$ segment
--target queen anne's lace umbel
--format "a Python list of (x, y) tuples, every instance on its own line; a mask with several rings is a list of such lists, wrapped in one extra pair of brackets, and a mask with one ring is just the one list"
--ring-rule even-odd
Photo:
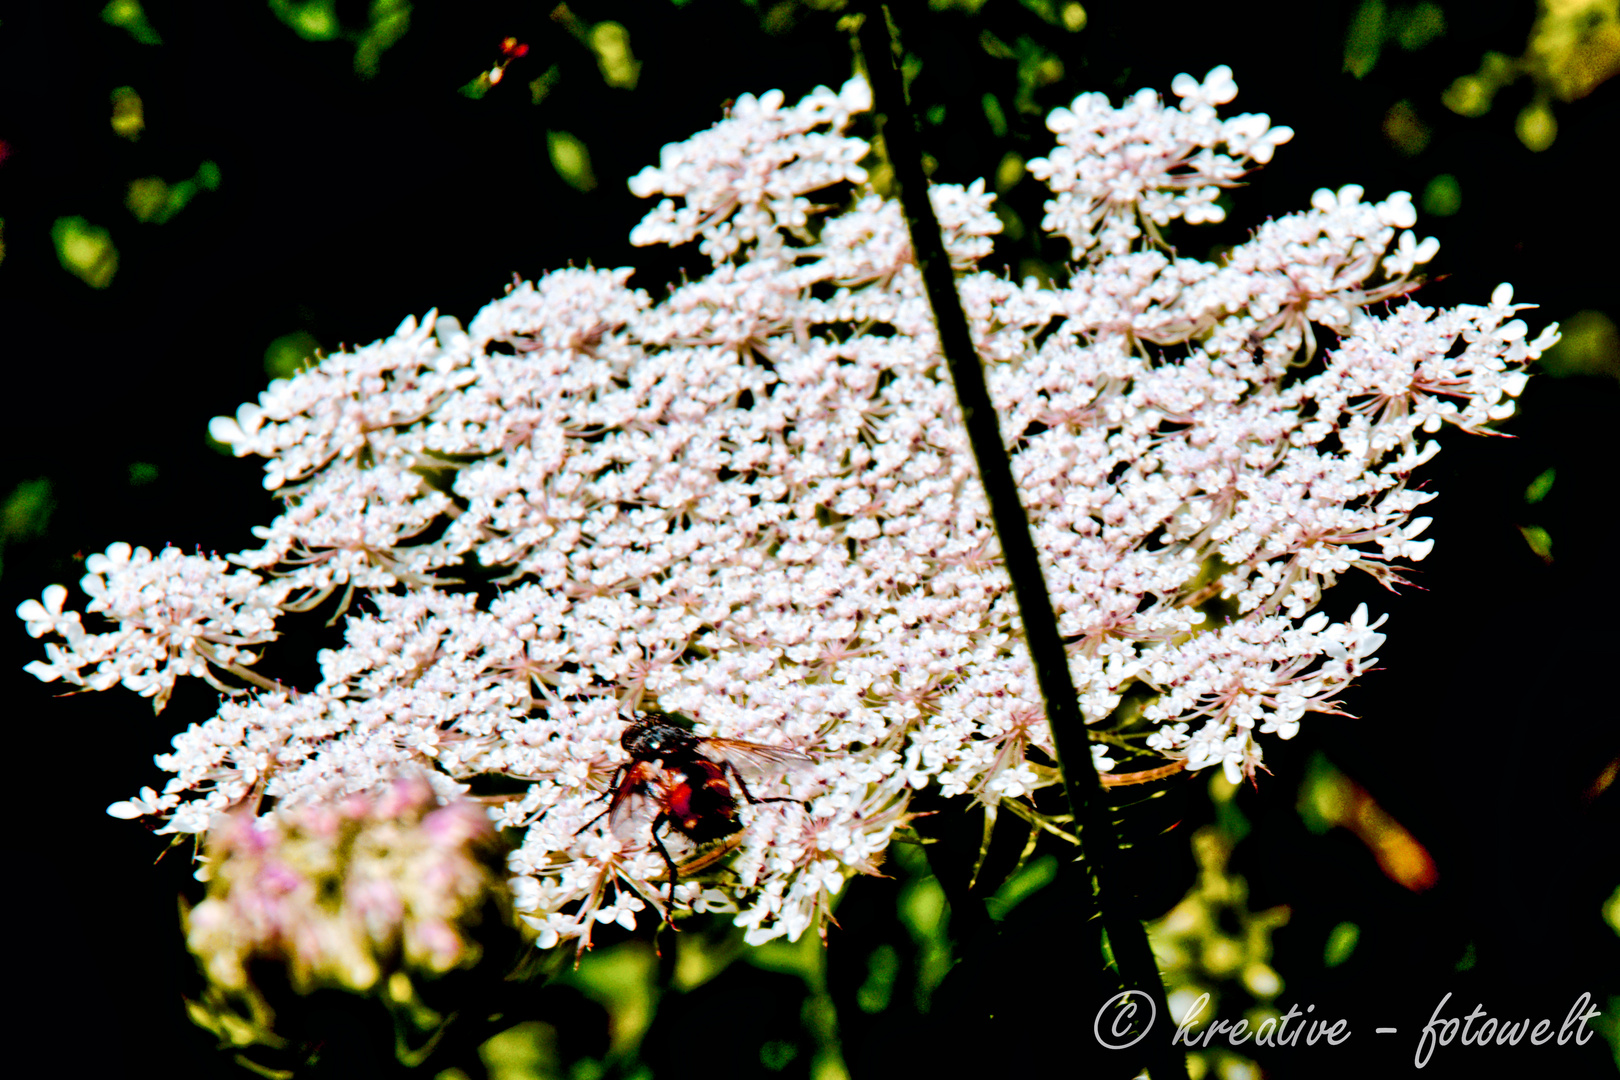
[[(735, 911), (754, 942), (819, 926), (844, 878), (876, 867), (916, 788), (1014, 801), (1055, 780), (1044, 712), (898, 205), (871, 190), (850, 118), (870, 105), (862, 81), (785, 106), (781, 93), (741, 98), (729, 117), (631, 181), (638, 194), (664, 197), (634, 234), (639, 243), (697, 243), (713, 270), (656, 301), (629, 286), (630, 270), (567, 269), (515, 286), (472, 319), (407, 319), (390, 339), (324, 360), (211, 427), (238, 455), (259, 454), (286, 510), (231, 562), (117, 546), (89, 566), (90, 609), (115, 625), (90, 634), (57, 587), (19, 609), (33, 635), (56, 634), (35, 674), (99, 690), (120, 681), (162, 703), (176, 675), (224, 671), (260, 684), (174, 739), (168, 786), (110, 808), (116, 816), (161, 815), (165, 832), (201, 832), (220, 810), (262, 794), (292, 806), (423, 770), (446, 796), (480, 773), (527, 781), (524, 794), (491, 809), (498, 824), (527, 828), (511, 863), (518, 906), (546, 946), (657, 905), (664, 863), (648, 839), (591, 827), (628, 718), (645, 705), (689, 714), (702, 732), (815, 751), (810, 775), (755, 786), (806, 801), (739, 806), (745, 826), (719, 885), (682, 881), (677, 904)], [(1174, 255), (1154, 239), (1173, 220), (1217, 220), (1216, 194), (1292, 134), (1261, 116), (1217, 117), (1236, 90), (1227, 69), (1175, 81), (1176, 106), (1144, 91), (1118, 110), (1091, 94), (1050, 118), (1060, 148), (1030, 169), (1054, 191), (1045, 227), (1070, 239), (1080, 263), (1058, 288), (975, 269), (999, 226), (982, 184), (932, 189), (1086, 710), (1100, 737), (1128, 690), (1138, 726), (1107, 733), (1095, 756), (1144, 748), (1237, 776), (1257, 768), (1264, 737), (1291, 738), (1307, 712), (1329, 712), (1384, 638), (1363, 607), (1343, 622), (1313, 609), (1339, 574), (1356, 566), (1394, 584), (1400, 563), (1429, 553), (1410, 473), (1438, 450), (1418, 433), (1479, 429), (1510, 414), (1528, 363), (1557, 338), (1550, 328), (1531, 341), (1504, 284), (1486, 305), (1435, 311), (1400, 298), (1437, 244), (1414, 240), (1408, 195), (1367, 203), (1358, 187), (1318, 193), (1309, 210), (1270, 221), (1215, 263)], [(339, 590), (359, 598), (315, 688), (283, 688), (246, 666), (282, 611), (311, 608)], [(476, 589), (456, 581), (473, 565), (500, 587)]]

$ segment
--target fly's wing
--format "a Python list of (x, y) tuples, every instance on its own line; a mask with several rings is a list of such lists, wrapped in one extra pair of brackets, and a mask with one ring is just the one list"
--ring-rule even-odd
[(777, 747), (741, 740), (718, 738), (701, 738), (696, 749), (704, 756), (717, 763), (727, 764), (741, 772), (757, 776), (792, 774), (814, 765), (817, 759), (806, 753), (782, 747)]
[(643, 826), (655, 816), (657, 801), (653, 794), (653, 785), (661, 780), (657, 766), (649, 762), (636, 762), (630, 766), (614, 793), (607, 812), (610, 833), (622, 840), (634, 838), (638, 824)]

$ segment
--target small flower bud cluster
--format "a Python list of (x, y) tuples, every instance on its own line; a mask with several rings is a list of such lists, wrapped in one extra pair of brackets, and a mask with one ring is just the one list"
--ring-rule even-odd
[[(1229, 869), (1234, 841), (1214, 826), (1205, 826), (1192, 835), (1192, 848), (1200, 869), (1196, 882), (1183, 899), (1162, 918), (1148, 925), (1154, 953), (1162, 970), (1172, 1022), (1193, 1017), (1195, 1038), (1216, 1018), (1246, 1013), (1250, 1025), (1277, 1036), (1294, 1030), (1285, 1020), (1278, 1032), (1282, 1011), (1271, 1005), (1283, 989), (1282, 980), (1273, 966), (1273, 934), (1288, 923), (1292, 912), (1285, 904), (1259, 911), (1250, 906), (1247, 880)], [(1243, 1062), (1229, 1047), (1245, 1049), (1237, 1039), (1222, 1049), (1218, 1040), (1188, 1056), (1208, 1064), (1224, 1061)]]
[(187, 915), (187, 942), (213, 984), (228, 991), (250, 990), (249, 962), (262, 960), (283, 964), (292, 986), (301, 993), (323, 986), (368, 992), (389, 972), (402, 970), (436, 975), (477, 962), (480, 947), (466, 935), (500, 882), (489, 860), (496, 834), (483, 808), (464, 800), (440, 806), (425, 779), (398, 780), (377, 794), (360, 793), (258, 817), (242, 811), (225, 816), (209, 831), (206, 861), (208, 896)]
[[(616, 833), (599, 822), (627, 720), (647, 705), (692, 716), (699, 733), (816, 751), (808, 775), (756, 781), (755, 794), (803, 801), (745, 803), (727, 861), (674, 889), (676, 906), (735, 907), (753, 942), (819, 927), (842, 880), (876, 868), (913, 792), (930, 785), (997, 805), (1054, 782), (1051, 742), (1013, 599), (899, 207), (866, 186), (867, 144), (846, 130), (869, 96), (859, 81), (786, 107), (780, 94), (741, 98), (723, 123), (665, 152), (633, 187), (661, 200), (634, 235), (640, 243), (696, 243), (713, 266), (657, 299), (630, 287), (631, 270), (566, 269), (517, 285), (463, 326), (450, 316), (406, 320), (389, 340), (326, 358), (211, 428), (240, 455), (259, 455), (285, 509), (233, 563), (196, 563), (199, 621), (177, 621), (167, 584), (91, 589), (115, 629), (89, 635), (54, 592), (21, 611), (32, 632), (65, 638), (36, 674), (148, 688), (159, 659), (205, 675), (211, 665), (268, 692), (229, 700), (158, 760), (174, 778), (112, 812), (165, 815), (164, 831), (193, 832), (256, 789), (290, 806), (426, 768), (444, 797), (481, 774), (529, 784), (491, 814), (528, 832), (510, 861), (519, 908), (546, 945), (661, 907), (665, 864), (647, 828)], [(1413, 238), (1410, 196), (1367, 202), (1356, 186), (1318, 193), (1307, 211), (1273, 219), (1215, 262), (1175, 254), (1157, 242), (1157, 229), (1218, 218), (1215, 195), (1289, 136), (1262, 117), (1218, 118), (1236, 87), (1223, 68), (1202, 81), (1179, 77), (1175, 108), (1144, 91), (1118, 110), (1092, 95), (1051, 117), (1059, 149), (1030, 168), (1053, 189), (1047, 227), (1069, 238), (1082, 261), (1059, 287), (976, 269), (999, 226), (983, 183), (931, 189), (1038, 549), (1101, 766), (1146, 753), (1253, 776), (1268, 738), (1289, 738), (1374, 664), (1383, 618), (1314, 610), (1341, 573), (1360, 568), (1390, 585), (1429, 551), (1411, 473), (1435, 454), (1442, 425), (1478, 432), (1510, 412), (1527, 364), (1557, 338), (1552, 328), (1530, 339), (1506, 285), (1487, 304), (1436, 311), (1402, 299), (1437, 245)], [(364, 594), (314, 688), (296, 694), (220, 651), (268, 639), (271, 608), (306, 609), (337, 591)], [(466, 567), (501, 586), (491, 596), (459, 583)]]

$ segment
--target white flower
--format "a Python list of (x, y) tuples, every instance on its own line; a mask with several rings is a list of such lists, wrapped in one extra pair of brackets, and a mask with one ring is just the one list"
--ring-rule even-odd
[(77, 612), (63, 613), (63, 606), (68, 594), (66, 588), (60, 585), (52, 585), (45, 588), (42, 601), (26, 600), (16, 608), (18, 617), (25, 621), (27, 631), (31, 637), (38, 638), (47, 633), (52, 633), (66, 637), (76, 636), (79, 632), (80, 621)]
[[(682, 881), (673, 906), (732, 911), (756, 943), (823, 925), (829, 895), (854, 873), (874, 872), (916, 789), (1020, 800), (1051, 781), (1052, 740), (899, 207), (865, 187), (866, 144), (845, 131), (869, 97), (859, 81), (788, 106), (780, 93), (740, 98), (727, 120), (664, 153), (631, 184), (659, 201), (632, 236), (637, 243), (697, 243), (714, 266), (656, 301), (630, 286), (630, 270), (565, 269), (513, 287), (466, 324), (432, 313), (371, 346), (328, 356), (210, 428), (239, 455), (260, 454), (283, 511), (231, 560), (116, 545), (87, 562), (92, 634), (55, 587), (17, 610), (32, 635), (54, 637), (34, 674), (100, 690), (121, 682), (161, 703), (181, 674), (255, 682), (264, 693), (230, 698), (157, 759), (170, 783), (109, 809), (116, 816), (166, 815), (163, 832), (202, 832), (216, 812), (264, 795), (291, 809), (422, 769), (445, 799), (491, 773), (529, 785), (491, 815), (526, 832), (508, 867), (519, 909), (544, 948), (664, 904), (666, 867), (646, 815), (613, 832), (599, 822), (628, 717), (648, 705), (690, 715), (700, 732), (816, 752), (802, 775), (749, 778), (753, 794), (801, 802), (740, 803), (718, 882)], [(1310, 209), (1269, 219), (1215, 265), (1172, 253), (1157, 230), (1221, 219), (1216, 197), (1293, 134), (1262, 115), (1218, 116), (1237, 91), (1228, 69), (1176, 79), (1176, 107), (1145, 90), (1119, 108), (1092, 94), (1049, 117), (1059, 146), (1029, 167), (1053, 189), (1046, 222), (1086, 262), (1058, 289), (974, 270), (998, 225), (983, 183), (931, 190), (1034, 533), (1085, 715), (1096, 723), (1130, 700), (1142, 703), (1125, 745), (1252, 777), (1270, 739), (1294, 737), (1308, 713), (1330, 713), (1385, 639), (1363, 605), (1346, 623), (1313, 610), (1342, 573), (1360, 568), (1391, 587), (1430, 547), (1411, 474), (1434, 455), (1442, 426), (1482, 431), (1524, 387), (1523, 368), (1557, 338), (1552, 329), (1531, 338), (1505, 285), (1484, 305), (1436, 311), (1399, 299), (1436, 245), (1414, 239), (1410, 195), (1369, 202), (1358, 185), (1316, 193)], [(320, 683), (298, 694), (249, 667), (283, 610), (307, 610), (344, 589), (344, 643), (319, 654)], [(835, 182), (855, 188), (842, 210), (808, 199)], [(1101, 770), (1128, 756), (1114, 744), (1091, 749)], [(680, 861), (697, 852), (674, 833), (664, 841)], [(1219, 595), (1233, 601), (1218, 620), (1201, 608)]]

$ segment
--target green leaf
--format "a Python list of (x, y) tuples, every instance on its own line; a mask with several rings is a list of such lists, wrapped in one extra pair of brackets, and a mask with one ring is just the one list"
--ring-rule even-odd
[(51, 234), (61, 265), (94, 289), (104, 289), (110, 285), (118, 267), (118, 251), (106, 229), (93, 225), (81, 216), (69, 216), (56, 219), (51, 228)]
[(1004, 920), (1017, 905), (1055, 880), (1058, 864), (1055, 855), (1044, 855), (1018, 870), (985, 902), (991, 918), (998, 921)]
[(1527, 504), (1537, 504), (1544, 500), (1550, 491), (1556, 478), (1556, 469), (1548, 468), (1534, 479), (1528, 486), (1525, 492), (1524, 499)]
[(138, 0), (112, 0), (101, 12), (101, 19), (110, 25), (124, 29), (137, 42), (144, 45), (159, 45), (163, 41), (149, 21), (144, 10)]
[(337, 38), (341, 29), (336, 13), (335, 0), (269, 0), (269, 6), (273, 14), (302, 38), (312, 41), (325, 41)]
[(1378, 61), (1386, 35), (1386, 9), (1382, 0), (1364, 0), (1353, 15), (1344, 46), (1344, 70), (1359, 80), (1371, 72)]
[(1532, 551), (1545, 562), (1550, 564), (1553, 560), (1551, 553), (1551, 537), (1547, 530), (1539, 526), (1519, 526), (1521, 534)]
[(1329, 934), (1324, 950), (1324, 965), (1330, 969), (1339, 966), (1348, 960), (1354, 952), (1359, 941), (1360, 930), (1357, 924), (1348, 921), (1337, 924)]
[(562, 131), (549, 131), (547, 135), (547, 147), (552, 165), (564, 182), (582, 192), (593, 190), (597, 184), (591, 165), (589, 154), (585, 144), (572, 134)]

